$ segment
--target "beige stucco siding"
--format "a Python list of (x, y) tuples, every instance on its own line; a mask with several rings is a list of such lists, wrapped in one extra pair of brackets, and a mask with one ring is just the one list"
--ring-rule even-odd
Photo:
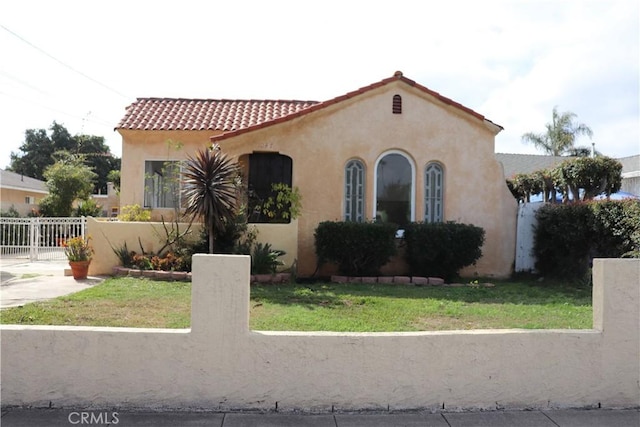
[[(210, 146), (209, 138), (217, 132), (209, 130), (197, 131), (144, 131), (119, 129), (122, 136), (122, 153), (120, 205), (125, 206), (136, 204), (143, 206), (144, 202), (145, 161), (160, 161), (185, 160), (189, 154), (193, 154), (199, 148)], [(173, 209), (155, 209), (153, 213), (152, 220), (160, 220), (161, 214), (170, 219), (173, 214)]]
[[(327, 220), (342, 220), (344, 207), (344, 168), (349, 159), (359, 159), (365, 164), (365, 214), (368, 221), (374, 218), (375, 202), (376, 164), (384, 154), (392, 151), (402, 153), (413, 165), (414, 180), (412, 220), (424, 220), (424, 172), (428, 162), (438, 162), (444, 170), (444, 220), (475, 224), (486, 229), (486, 240), (483, 250), (484, 256), (476, 265), (463, 271), (466, 275), (507, 276), (511, 271), (515, 254), (516, 202), (507, 189), (501, 167), (494, 156), (494, 139), (499, 127), (486, 123), (482, 118), (451, 104), (446, 103), (426, 92), (398, 80), (364, 92), (358, 92), (351, 97), (291, 120), (219, 140), (223, 151), (236, 159), (247, 160), (245, 156), (254, 152), (276, 152), (293, 158), (292, 181), (301, 190), (303, 210), (298, 222), (297, 243), (298, 273), (302, 276), (311, 275), (316, 269), (314, 232), (319, 222)], [(214, 131), (121, 131), (123, 142), (121, 205), (144, 204), (144, 160), (178, 160), (209, 144)], [(395, 94), (402, 96), (402, 114), (392, 114), (392, 99)], [(172, 209), (154, 210), (154, 219), (172, 214)], [(175, 150), (167, 144), (169, 140), (183, 144), (181, 150)], [(269, 242), (278, 248), (278, 242)]]
[[(0, 210), (7, 211), (13, 207), (17, 211), (22, 215), (27, 215), (33, 210), (38, 210), (38, 204), (47, 194), (35, 191), (16, 189), (4, 188), (0, 188)], [(27, 203), (27, 197), (31, 197), (34, 203)]]
[[(428, 162), (436, 161), (442, 164), (445, 172), (445, 219), (474, 224), (485, 228), (487, 237), (484, 249), (485, 257), (468, 274), (505, 276), (509, 273), (513, 262), (516, 204), (506, 187), (501, 169), (494, 156), (494, 134), (481, 120), (456, 108), (438, 101), (429, 95), (397, 82), (290, 121), (224, 140), (220, 143), (224, 151), (236, 157), (256, 151), (271, 151), (290, 156), (293, 160), (293, 185), (298, 186), (303, 194), (303, 214), (299, 221), (298, 251), (300, 275), (312, 274), (316, 267), (313, 234), (318, 223), (325, 220), (340, 220), (343, 214), (344, 180), (344, 166), (349, 159), (358, 158), (364, 162), (366, 169), (366, 217), (372, 220), (375, 203), (374, 184), (376, 161), (385, 153), (392, 150), (405, 153), (415, 167), (415, 187), (414, 209), (416, 221), (424, 218), (424, 168)], [(403, 100), (403, 111), (400, 115), (391, 113), (392, 96), (399, 93)]]

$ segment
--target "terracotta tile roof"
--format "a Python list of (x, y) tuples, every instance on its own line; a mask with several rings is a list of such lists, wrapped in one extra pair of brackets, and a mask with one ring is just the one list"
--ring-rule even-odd
[(306, 108), (281, 117), (275, 118), (269, 121), (262, 122), (249, 127), (242, 128), (210, 137), (211, 141), (217, 141), (229, 138), (244, 133), (287, 121), (343, 101), (354, 97), (396, 81), (401, 81), (420, 90), (433, 96), (443, 103), (450, 105), (463, 111), (492, 126), (502, 131), (503, 127), (487, 119), (482, 115), (469, 108), (462, 105), (403, 76), (403, 72), (397, 71), (392, 77), (384, 79), (381, 81), (326, 101), (314, 104)]
[(490, 121), (482, 115), (407, 78), (401, 72), (397, 72), (391, 77), (323, 102), (312, 101), (280, 100), (228, 100), (165, 98), (139, 98), (126, 109), (125, 115), (115, 129), (144, 130), (206, 130), (219, 131), (223, 133), (210, 137), (213, 141), (224, 139), (293, 119), (354, 97), (396, 81), (401, 81), (424, 92), (429, 94), (444, 103), (459, 109), (500, 130), (502, 127)]
[(214, 130), (228, 132), (255, 126), (267, 122), (298, 112), (316, 104), (318, 101), (254, 100), (224, 100), (202, 99), (162, 98), (140, 98), (127, 107), (125, 115), (115, 129), (144, 130)]

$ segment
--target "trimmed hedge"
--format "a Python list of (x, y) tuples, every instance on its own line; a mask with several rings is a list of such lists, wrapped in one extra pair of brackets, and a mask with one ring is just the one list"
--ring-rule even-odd
[(448, 281), (453, 280), (462, 268), (474, 264), (482, 255), (481, 247), (484, 242), (485, 232), (482, 228), (469, 224), (463, 224), (451, 222), (443, 223), (410, 223), (405, 228), (404, 237), (406, 244), (406, 256), (412, 275), (419, 276), (430, 276), (441, 277)]
[(388, 262), (397, 252), (395, 241), (397, 226), (389, 223), (363, 223), (326, 221), (319, 224), (315, 231), (315, 244), (319, 265), (329, 261), (337, 263), (341, 274), (352, 276), (369, 276), (378, 275), (380, 268)]
[(621, 201), (598, 201), (565, 205), (548, 204), (539, 209), (536, 215), (537, 223), (534, 234), (534, 254), (536, 258), (536, 268), (541, 274), (563, 278), (583, 278), (590, 267), (592, 259), (596, 257), (638, 257), (640, 253), (640, 200), (625, 200)]

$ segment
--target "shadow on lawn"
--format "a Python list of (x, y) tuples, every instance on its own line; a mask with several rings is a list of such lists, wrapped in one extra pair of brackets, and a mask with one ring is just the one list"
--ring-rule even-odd
[(398, 299), (418, 299), (423, 298), (471, 303), (533, 305), (559, 303), (580, 306), (590, 306), (592, 302), (591, 288), (583, 287), (578, 288), (565, 283), (553, 283), (492, 281), (496, 287), (441, 287), (427, 286), (423, 287), (385, 284), (358, 284), (354, 283), (342, 284), (319, 282), (314, 282), (268, 285), (252, 285), (251, 291), (252, 306), (264, 302), (283, 305), (299, 305), (311, 309), (322, 307), (336, 307), (351, 304), (355, 305), (367, 299), (378, 297)]

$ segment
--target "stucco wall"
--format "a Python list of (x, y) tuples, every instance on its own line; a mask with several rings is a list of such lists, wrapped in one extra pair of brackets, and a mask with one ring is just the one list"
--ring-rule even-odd
[[(211, 145), (209, 138), (218, 132), (208, 130), (202, 131), (136, 131), (119, 129), (122, 139), (121, 181), (120, 198), (120, 207), (135, 204), (143, 206), (144, 202), (145, 178), (145, 161), (162, 161), (185, 160), (188, 155), (193, 155), (197, 149), (201, 149)], [(153, 209), (152, 214), (152, 220), (159, 222), (162, 216), (170, 220), (174, 215), (174, 209)]]
[[(424, 170), (428, 162), (437, 161), (443, 165), (445, 178), (444, 220), (475, 224), (486, 229), (486, 239), (482, 257), (476, 265), (465, 270), (463, 274), (504, 277), (512, 271), (515, 253), (515, 235), (517, 204), (506, 186), (501, 166), (494, 157), (494, 131), (481, 120), (403, 83), (396, 82), (290, 121), (220, 141), (224, 152), (236, 157), (256, 151), (278, 152), (293, 158), (293, 184), (301, 189), (303, 210), (299, 222), (298, 247), (299, 275), (311, 275), (316, 270), (314, 231), (320, 221), (343, 219), (344, 168), (349, 159), (358, 158), (365, 164), (365, 212), (368, 220), (373, 220), (375, 168), (376, 161), (386, 152), (394, 150), (404, 153), (415, 166), (415, 220), (424, 219)], [(392, 97), (400, 93), (403, 101), (402, 114), (391, 114)]]
[[(113, 267), (120, 265), (120, 261), (113, 251), (113, 248), (120, 249), (126, 242), (128, 250), (141, 253), (140, 243), (146, 252), (156, 252), (165, 244), (166, 238), (165, 225), (169, 231), (174, 229), (176, 223), (166, 222), (164, 226), (161, 222), (146, 222), (106, 221), (88, 217), (86, 225), (86, 234), (91, 237), (91, 242), (95, 252), (89, 271), (89, 275), (108, 275), (112, 274)], [(257, 231), (257, 242), (270, 243), (273, 249), (283, 250), (287, 253), (278, 259), (284, 263), (282, 268), (286, 269), (292, 266), (297, 258), (297, 224), (295, 220), (288, 224), (254, 224), (250, 225)], [(200, 223), (193, 223), (189, 229), (189, 223), (178, 223), (180, 232), (191, 231), (184, 238), (188, 241), (194, 241), (200, 238), (201, 227)]]
[[(126, 222), (97, 220), (88, 216), (86, 226), (86, 235), (91, 237), (91, 243), (95, 252), (89, 268), (89, 275), (112, 275), (112, 268), (121, 264), (113, 249), (119, 249), (126, 243), (128, 250), (142, 253), (141, 244), (145, 252), (158, 252), (166, 241), (166, 233), (162, 223), (154, 222)], [(184, 237), (188, 240), (193, 240), (199, 238), (200, 224), (192, 224), (190, 234)], [(178, 228), (182, 233), (190, 228), (188, 223), (178, 223)], [(174, 230), (175, 224), (171, 222), (164, 222), (169, 231)]]
[[(368, 219), (373, 219), (375, 203), (374, 183), (376, 161), (386, 152), (394, 150), (404, 153), (415, 166), (414, 216), (417, 221), (424, 219), (424, 173), (427, 162), (436, 161), (443, 166), (445, 183), (444, 206), (444, 220), (475, 224), (487, 231), (483, 255), (475, 266), (465, 269), (463, 274), (502, 277), (509, 275), (512, 270), (515, 254), (516, 202), (506, 187), (502, 168), (495, 158), (494, 147), (496, 127), (401, 81), (396, 81), (360, 94), (298, 118), (220, 141), (223, 151), (237, 159), (254, 152), (276, 152), (293, 158), (293, 184), (301, 189), (303, 210), (298, 222), (298, 273), (303, 276), (311, 275), (317, 268), (314, 246), (314, 231), (320, 221), (343, 219), (344, 167), (350, 159), (359, 158), (365, 165), (365, 212)], [(208, 144), (213, 131), (139, 131), (119, 130), (123, 137), (122, 180), (121, 205), (142, 204), (144, 191), (144, 160), (178, 160)], [(395, 94), (402, 95), (402, 114), (392, 114), (392, 99)], [(172, 210), (154, 210), (155, 220), (161, 213), (171, 216)], [(167, 140), (183, 143), (180, 150), (173, 149)]]
[[(7, 211), (12, 207), (23, 216), (31, 213), (32, 209), (38, 209), (38, 204), (46, 194), (25, 190), (10, 189), (4, 188), (0, 188), (0, 210)], [(31, 204), (25, 203), (26, 197), (33, 197), (35, 202)]]
[(143, 407), (227, 409), (257, 409), (302, 410), (397, 409), (416, 408), (434, 410), (446, 409), (584, 407), (637, 407), (640, 400), (639, 293), (640, 259), (594, 260), (594, 330), (492, 330), (392, 333), (342, 333), (262, 332), (249, 330), (249, 257), (198, 255), (194, 257), (191, 330), (180, 330), (0, 325), (2, 344), (2, 404), (65, 407)]

